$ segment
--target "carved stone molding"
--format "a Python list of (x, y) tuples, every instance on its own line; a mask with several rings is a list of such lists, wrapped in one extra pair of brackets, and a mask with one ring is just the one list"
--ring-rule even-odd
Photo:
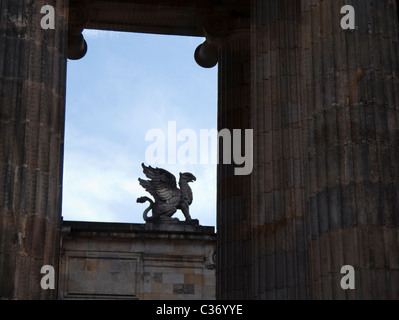
[(250, 22), (249, 18), (233, 11), (228, 14), (214, 13), (205, 15), (203, 22), (203, 29), (206, 41), (197, 47), (194, 56), (197, 64), (205, 68), (212, 68), (218, 63), (219, 57), (219, 49), (227, 42), (244, 37), (249, 37), (250, 33)]
[(205, 267), (208, 269), (212, 270), (216, 269), (216, 248), (213, 248), (204, 259)]

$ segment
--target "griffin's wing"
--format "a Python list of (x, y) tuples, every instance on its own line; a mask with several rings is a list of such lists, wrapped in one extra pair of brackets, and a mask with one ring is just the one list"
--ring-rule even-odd
[(152, 180), (144, 180), (139, 178), (139, 183), (153, 196), (156, 201), (160, 200), (164, 201), (169, 204), (176, 203), (180, 200), (180, 190), (176, 186), (176, 178), (169, 172), (163, 169), (147, 167), (142, 163), (143, 171), (147, 177)]
[(165, 185), (167, 187), (172, 189), (177, 188), (176, 185), (176, 180), (175, 176), (166, 170), (158, 168), (153, 168), (150, 166), (145, 166), (144, 163), (142, 165), (144, 174), (149, 178), (149, 179), (162, 181)]

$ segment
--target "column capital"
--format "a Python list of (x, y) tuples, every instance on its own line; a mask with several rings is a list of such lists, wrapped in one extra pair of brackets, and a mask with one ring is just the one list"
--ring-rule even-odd
[(240, 39), (246, 38), (247, 40), (250, 36), (250, 18), (242, 15), (234, 11), (227, 13), (215, 13), (213, 12), (205, 15), (203, 19), (203, 31), (206, 39), (205, 42), (198, 46), (194, 55), (197, 64), (205, 68), (212, 68), (218, 63), (219, 57), (219, 49), (226, 43)]
[(205, 15), (203, 21), (203, 29), (206, 39), (211, 43), (217, 46), (223, 45), (223, 42), (240, 37), (250, 37), (250, 21), (249, 17), (245, 17), (235, 12), (228, 13), (230, 14), (213, 13)]
[(68, 48), (67, 57), (72, 60), (76, 60), (80, 59), (84, 57), (87, 51), (87, 44), (83, 37), (82, 33), (85, 27), (90, 22), (91, 16), (90, 6), (88, 5), (88, 1), (70, 1), (69, 7), (68, 24)]

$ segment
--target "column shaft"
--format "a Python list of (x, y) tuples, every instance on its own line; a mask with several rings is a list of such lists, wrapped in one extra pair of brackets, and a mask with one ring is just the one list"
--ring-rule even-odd
[[(250, 175), (235, 175), (234, 171), (235, 165), (232, 158), (232, 164), (223, 164), (222, 150), (223, 144), (221, 139), (218, 172), (218, 189), (217, 224), (218, 235), (217, 258), (217, 299), (248, 299), (250, 291), (250, 257), (251, 247), (249, 230), (250, 216)], [(242, 155), (245, 151), (245, 142), (244, 135), (245, 129), (250, 129), (250, 43), (249, 34), (226, 39), (220, 50), (219, 67), (218, 116), (218, 130), (229, 129), (232, 135), (234, 129), (241, 129)]]
[[(40, 284), (41, 277), (40, 270), (43, 265), (52, 265), (57, 271), (61, 212), (63, 148), (65, 101), (67, 25), (68, 1), (62, 0), (34, 1), (20, 0), (3, 0), (1, 4), (0, 29), (0, 179), (0, 256), (0, 298), (11, 299), (35, 299), (56, 297), (56, 290), (42, 290)], [(42, 30), (40, 22), (44, 14), (40, 13), (41, 7), (47, 4), (55, 8), (55, 29)]]
[[(395, 0), (351, 1), (356, 13), (356, 30), (341, 29), (341, 9), (348, 1), (325, 0), (321, 1), (252, 0), (252, 29), (253, 105), (251, 117), (255, 133), (255, 168), (252, 186), (252, 229), (253, 241), (252, 266), (253, 297), (258, 298), (370, 299), (398, 299), (399, 250), (398, 246), (399, 204), (398, 180), (399, 176), (398, 75), (398, 20)], [(340, 284), (343, 276), (340, 272), (342, 265), (352, 265), (355, 270), (355, 290), (343, 290)]]
[[(395, 1), (383, 0), (364, 1), (360, 0), (350, 1), (356, 12), (356, 30), (343, 30), (340, 25), (341, 16), (340, 9), (347, 1), (326, 0), (317, 2), (304, 0), (303, 23), (309, 35), (308, 41), (303, 43), (303, 55), (306, 92), (307, 145), (308, 205), (307, 212), (309, 224), (309, 249), (311, 297), (317, 299), (399, 299), (399, 258), (398, 239), (399, 215), (399, 151), (398, 103), (399, 99), (398, 64), (398, 19)], [(339, 271), (344, 264), (353, 266), (356, 273), (355, 290), (342, 290), (340, 282), (343, 276)]]
[(305, 191), (306, 174), (304, 170), (305, 154), (304, 124), (302, 110), (305, 102), (302, 90), (301, 53), (301, 42), (302, 36), (300, 28), (301, 12), (301, 1), (283, 0), (254, 0), (252, 4), (252, 104), (251, 120), (254, 131), (254, 171), (252, 175), (252, 212), (251, 223), (252, 245), (252, 298), (257, 299), (305, 299), (309, 297), (308, 266), (308, 241), (306, 232)]

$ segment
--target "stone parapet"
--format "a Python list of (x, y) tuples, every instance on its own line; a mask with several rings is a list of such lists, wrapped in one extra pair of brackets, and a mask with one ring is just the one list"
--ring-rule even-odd
[(59, 299), (193, 299), (198, 300), (215, 298), (215, 271), (212, 263), (216, 241), (215, 228), (180, 223), (159, 226), (144, 224), (87, 222), (65, 221), (62, 228), (62, 239), (60, 265)]

